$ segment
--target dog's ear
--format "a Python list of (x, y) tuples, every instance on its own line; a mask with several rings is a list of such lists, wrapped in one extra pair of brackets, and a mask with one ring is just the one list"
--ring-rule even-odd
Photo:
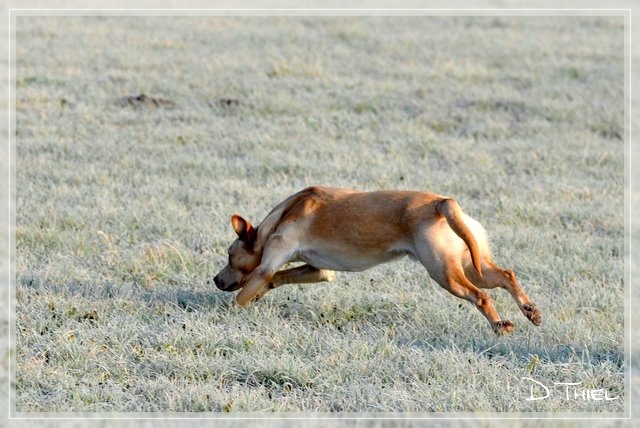
[(238, 237), (242, 242), (252, 243), (256, 240), (257, 236), (257, 232), (255, 228), (246, 220), (240, 216), (236, 214), (234, 214), (231, 219), (232, 226)]

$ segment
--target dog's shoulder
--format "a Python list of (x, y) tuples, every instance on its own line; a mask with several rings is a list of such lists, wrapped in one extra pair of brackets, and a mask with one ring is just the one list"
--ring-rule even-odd
[(324, 206), (338, 198), (340, 193), (347, 192), (340, 189), (336, 189), (319, 186), (310, 186), (290, 196), (274, 207), (261, 223), (258, 227), (259, 237), (259, 241), (264, 242), (271, 234), (275, 232), (282, 223), (294, 221), (304, 216), (307, 216), (319, 207)]
[(319, 186), (310, 186), (293, 195), (283, 202), (284, 207), (278, 223), (285, 221), (293, 221), (302, 216), (306, 216), (315, 210), (336, 200), (345, 191), (341, 189), (336, 189)]

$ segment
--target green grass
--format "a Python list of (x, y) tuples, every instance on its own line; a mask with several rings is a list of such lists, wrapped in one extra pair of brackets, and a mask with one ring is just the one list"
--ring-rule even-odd
[[(15, 405), (18, 412), (597, 412), (603, 416), (625, 411), (624, 372), (624, 44), (623, 17), (224, 18), (148, 17), (18, 17), (16, 21), (16, 292)], [(440, 289), (418, 264), (405, 260), (358, 274), (340, 273), (336, 283), (282, 287), (246, 310), (230, 306), (234, 295), (217, 291), (211, 280), (226, 262), (226, 249), (234, 237), (228, 219), (237, 211), (258, 223), (276, 203), (310, 183), (366, 189), (394, 188), (430, 190), (456, 197), (467, 213), (482, 222), (489, 231), (497, 264), (515, 270), (525, 290), (543, 312), (542, 327), (531, 326), (505, 291), (491, 291), (498, 311), (518, 327), (512, 336), (496, 338), (478, 311)], [(552, 398), (528, 402), (530, 383), (521, 378), (532, 377), (546, 384), (577, 381), (590, 390), (605, 389), (614, 401)], [(128, 102), (141, 93), (165, 102)]]

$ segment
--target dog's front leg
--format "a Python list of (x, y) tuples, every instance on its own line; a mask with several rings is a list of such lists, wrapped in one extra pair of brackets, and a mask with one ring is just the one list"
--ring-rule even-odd
[(279, 267), (290, 260), (295, 247), (291, 245), (284, 239), (282, 235), (273, 235), (265, 247), (261, 263), (257, 268), (242, 280), (241, 290), (236, 297), (236, 302), (241, 306), (245, 306), (251, 302), (263, 296), (268, 290), (269, 285)]
[(324, 269), (319, 269), (313, 266), (306, 264), (300, 266), (276, 272), (272, 280), (269, 285), (269, 289), (273, 289), (285, 284), (298, 284), (323, 282), (325, 281), (330, 282), (335, 279), (335, 272)]
[(273, 272), (267, 270), (259, 267), (250, 274), (243, 280), (244, 284), (236, 297), (236, 302), (243, 307), (255, 300), (263, 296), (273, 276)]

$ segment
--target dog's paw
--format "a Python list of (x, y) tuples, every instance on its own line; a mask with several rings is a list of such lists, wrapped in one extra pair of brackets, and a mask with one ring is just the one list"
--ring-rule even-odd
[(336, 277), (336, 273), (334, 271), (330, 270), (323, 270), (322, 273), (322, 280), (323, 280), (327, 282), (331, 282), (335, 281)]
[(525, 315), (534, 325), (539, 326), (541, 323), (542, 316), (535, 304), (531, 303), (523, 306), (523, 312)]
[(493, 328), (494, 331), (496, 335), (500, 336), (506, 334), (512, 333), (515, 329), (515, 325), (511, 322), (507, 320), (503, 320), (505, 321), (500, 321), (495, 324)]

